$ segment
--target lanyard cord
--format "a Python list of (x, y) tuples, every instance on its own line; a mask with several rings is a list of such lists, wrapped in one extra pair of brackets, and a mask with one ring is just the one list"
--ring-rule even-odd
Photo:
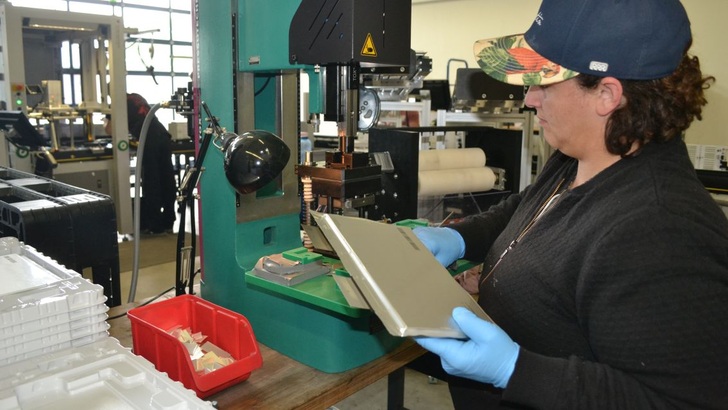
[(504, 258), (521, 240), (533, 227), (535, 224), (555, 202), (563, 192), (559, 192), (566, 180), (566, 178), (562, 178), (554, 190), (549, 196), (541, 205), (533, 217), (520, 233), (508, 246), (501, 254), (496, 262), (486, 276), (482, 277), (479, 284), (484, 283), (491, 275)]

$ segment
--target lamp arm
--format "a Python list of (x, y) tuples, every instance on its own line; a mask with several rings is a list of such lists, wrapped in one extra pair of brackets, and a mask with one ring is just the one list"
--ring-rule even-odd
[[(135, 298), (139, 267), (140, 225), (140, 190), (142, 178), (142, 164), (148, 131), (156, 111), (160, 108), (170, 108), (176, 103), (172, 101), (167, 101), (153, 105), (147, 114), (142, 125), (137, 152), (137, 160), (135, 176), (134, 199), (134, 246), (132, 274), (128, 302), (133, 302)], [(185, 208), (193, 203), (194, 197), (193, 193), (200, 180), (203, 167), (203, 163), (209, 147), (213, 140), (222, 137), (224, 131), (210, 111), (205, 102), (201, 102), (213, 130), (207, 138), (201, 138), (200, 148), (195, 162), (195, 166), (188, 168), (180, 184), (178, 201), (182, 203), (183, 215)], [(186, 280), (192, 289), (193, 275), (187, 275), (182, 272), (180, 253), (184, 247), (184, 227), (182, 222), (179, 229), (177, 264), (175, 284), (176, 295), (185, 294)], [(194, 261), (194, 245), (191, 252), (186, 257)], [(193, 266), (189, 266), (190, 270), (193, 270)]]
[(192, 197), (192, 192), (199, 182), (203, 169), (202, 165), (210, 145), (215, 138), (220, 138), (224, 132), (204, 101), (200, 103), (200, 104), (206, 113), (213, 129), (212, 133), (206, 138), (202, 139), (197, 157), (195, 160), (195, 165), (187, 170), (180, 185), (180, 194), (183, 199)]
[[(201, 138), (200, 147), (193, 167), (188, 167), (180, 184), (178, 201), (181, 202), (182, 215), (181, 222), (184, 222), (184, 213), (187, 208), (193, 209), (194, 195), (193, 196), (194, 189), (198, 184), (202, 174), (204, 161), (209, 147), (215, 139), (220, 137), (224, 131), (210, 111), (205, 102), (199, 103), (203, 108), (212, 126), (213, 130), (206, 138)], [(178, 233), (177, 260), (175, 274), (175, 291), (177, 296), (185, 294), (185, 286), (189, 286), (191, 294), (194, 278), (194, 266), (192, 265), (195, 257), (195, 248), (194, 244), (190, 247), (184, 247), (184, 227), (181, 225)], [(195, 240), (195, 235), (193, 230), (193, 243)]]

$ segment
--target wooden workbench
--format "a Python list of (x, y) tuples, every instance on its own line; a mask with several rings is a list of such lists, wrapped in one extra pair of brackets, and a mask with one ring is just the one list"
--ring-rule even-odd
[[(395, 350), (373, 361), (354, 369), (345, 372), (333, 374), (320, 371), (300, 363), (259, 343), (263, 361), (262, 367), (253, 371), (249, 379), (209, 397), (205, 400), (216, 401), (220, 410), (237, 409), (325, 409), (339, 402), (385, 376), (389, 376), (388, 408), (403, 408), (404, 366), (422, 355), (425, 351), (411, 340), (407, 340)], [(132, 348), (131, 326), (128, 318), (125, 316), (109, 320), (111, 336), (119, 340), (123, 346)], [(128, 304), (111, 308), (108, 314), (110, 318), (120, 315), (139, 304)]]

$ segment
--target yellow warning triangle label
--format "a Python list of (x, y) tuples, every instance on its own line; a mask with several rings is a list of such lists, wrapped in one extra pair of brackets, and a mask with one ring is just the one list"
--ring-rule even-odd
[(365, 56), (376, 57), (377, 53), (376, 48), (373, 41), (371, 33), (368, 33), (366, 37), (365, 41), (361, 50), (361, 55)]

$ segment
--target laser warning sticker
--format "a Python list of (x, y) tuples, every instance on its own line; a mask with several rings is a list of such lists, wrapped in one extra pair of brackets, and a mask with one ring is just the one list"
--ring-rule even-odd
[(365, 41), (361, 50), (361, 55), (366, 56), (372, 57), (376, 57), (377, 53), (376, 48), (373, 41), (371, 33), (368, 33), (366, 37)]

